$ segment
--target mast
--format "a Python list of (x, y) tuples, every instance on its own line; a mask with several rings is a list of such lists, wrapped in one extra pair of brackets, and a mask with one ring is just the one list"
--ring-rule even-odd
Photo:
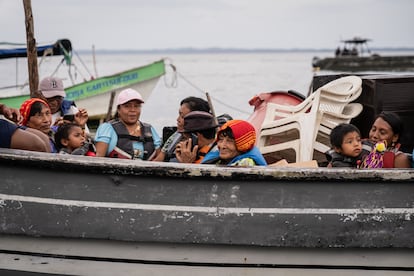
[(30, 97), (39, 97), (38, 87), (39, 81), (38, 69), (37, 58), (36, 41), (34, 37), (34, 27), (32, 9), (31, 4), (31, 0), (23, 0), (23, 2), (25, 13), (26, 36), (27, 44), (27, 52), (28, 70), (30, 93)]

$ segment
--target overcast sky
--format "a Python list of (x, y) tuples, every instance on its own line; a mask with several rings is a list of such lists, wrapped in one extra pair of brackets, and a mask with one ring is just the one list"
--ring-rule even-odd
[[(213, 47), (236, 48), (335, 48), (341, 39), (361, 36), (373, 39), (369, 47), (414, 47), (414, 1), (409, 0), (232, 0), (60, 0), (31, 0), (34, 20), (35, 37), (38, 42), (53, 42), (60, 38), (69, 38), (76, 49), (91, 49), (93, 44), (98, 49), (158, 49), (188, 47), (201, 48)], [(15, 42), (26, 42), (23, 0), (0, 0), (0, 41)]]

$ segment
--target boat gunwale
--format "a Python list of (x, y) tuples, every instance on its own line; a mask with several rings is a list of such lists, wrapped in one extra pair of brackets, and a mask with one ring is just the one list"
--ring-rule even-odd
[(167, 162), (156, 162), (137, 160), (116, 159), (103, 157), (94, 157), (46, 153), (8, 149), (0, 149), (0, 162), (1, 166), (26, 166), (32, 168), (51, 170), (57, 170), (65, 171), (112, 174), (117, 175), (135, 175), (161, 177), (196, 178), (231, 179), (238, 178), (247, 180), (252, 179), (279, 181), (293, 180), (304, 181), (347, 181), (370, 182), (414, 182), (414, 170), (409, 168), (405, 169), (365, 169), (331, 168), (320, 167), (316, 168), (304, 168), (260, 166), (250, 167), (236, 167), (196, 164), (186, 164)]

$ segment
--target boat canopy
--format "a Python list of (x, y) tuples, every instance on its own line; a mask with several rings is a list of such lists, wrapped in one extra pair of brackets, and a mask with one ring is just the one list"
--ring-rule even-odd
[[(37, 56), (50, 55), (58, 55), (71, 56), (72, 46), (70, 40), (66, 39), (61, 39), (52, 44), (40, 45), (36, 47), (37, 49)], [(4, 44), (0, 48), (0, 59), (13, 58), (23, 57), (27, 57), (27, 47), (18, 47), (23, 44), (2, 43)], [(6, 47), (7, 44), (7, 49)]]
[(371, 41), (371, 39), (362, 38), (358, 37), (354, 37), (354, 38), (346, 40), (342, 40), (341, 42), (348, 44), (363, 44), (369, 42), (367, 41)]

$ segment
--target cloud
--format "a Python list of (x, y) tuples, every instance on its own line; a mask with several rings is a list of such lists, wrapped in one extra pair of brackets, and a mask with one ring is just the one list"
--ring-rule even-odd
[[(258, 48), (335, 48), (340, 40), (358, 35), (372, 38), (374, 46), (399, 46), (414, 47), (414, 36), (410, 35), (414, 24), (414, 17), (410, 14), (414, 9), (414, 1), (406, 0), (366, 0), (362, 1), (352, 0), (300, 0), (296, 1), (250, 0), (132, 0), (115, 1), (111, 0), (62, 0), (58, 1), (48, 0), (32, 0), (36, 41), (52, 41), (63, 37), (71, 39), (77, 49), (89, 49), (93, 44), (99, 49), (159, 49), (181, 47), (193, 47), (197, 48), (214, 47)], [(0, 0), (0, 30), (4, 40), (16, 42), (25, 42), (25, 31), (23, 6), (22, 1)]]

